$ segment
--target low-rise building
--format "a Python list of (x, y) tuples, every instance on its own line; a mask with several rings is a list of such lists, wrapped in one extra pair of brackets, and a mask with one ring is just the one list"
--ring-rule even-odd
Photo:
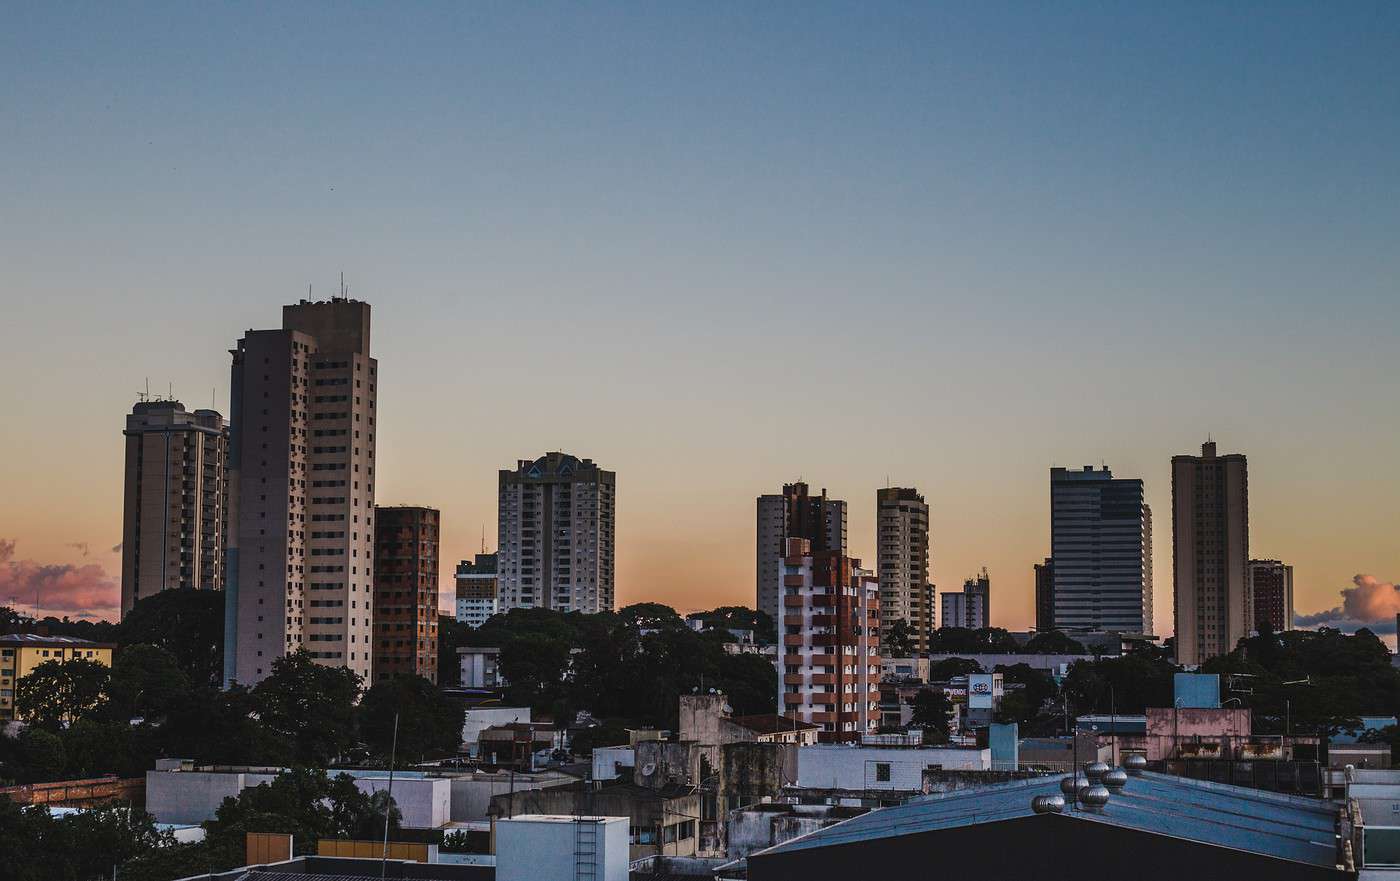
[(798, 788), (863, 792), (896, 792), (917, 793), (921, 791), (924, 769), (975, 770), (985, 771), (992, 769), (990, 749), (976, 749), (914, 746), (882, 747), (829, 744), (800, 747), (798, 751)]
[(542, 814), (628, 817), (630, 858), (635, 860), (655, 855), (691, 856), (696, 854), (698, 839), (697, 819), (700, 815), (700, 795), (688, 786), (655, 789), (631, 783), (618, 782), (599, 785), (582, 780), (569, 785), (498, 795), (492, 799), (491, 815), (499, 820), (525, 814)]
[(529, 723), (531, 719), (531, 709), (527, 707), (480, 706), (467, 709), (464, 713), (462, 736), (462, 742), (469, 756), (476, 756), (480, 755), (479, 744), (481, 733), (491, 727), (515, 723)]
[(628, 819), (616, 816), (528, 814), (497, 820), (494, 831), (496, 851), (496, 881), (540, 881), (544, 879), (587, 879), (591, 881), (627, 881), (630, 861)]
[(23, 717), (16, 710), (15, 691), (18, 680), (32, 673), (37, 666), (50, 661), (63, 662), (80, 659), (90, 660), (110, 667), (116, 644), (101, 643), (65, 636), (51, 636), (33, 633), (17, 633), (0, 636), (0, 722)]
[(507, 683), (499, 671), (499, 657), (500, 649), (495, 647), (464, 647), (457, 648), (459, 667), (460, 685), (464, 688), (493, 689), (504, 687)]

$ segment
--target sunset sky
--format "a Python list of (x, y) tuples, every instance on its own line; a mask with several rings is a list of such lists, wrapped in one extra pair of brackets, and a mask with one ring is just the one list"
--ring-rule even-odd
[(1049, 552), (1048, 468), (1107, 463), (1118, 476), (1143, 477), (1156, 522), (1157, 632), (1171, 632), (1170, 456), (1196, 452), (1207, 436), (1250, 459), (1251, 554), (1294, 563), (1300, 614), (1337, 607), (1359, 574), (1367, 595), (1345, 608), (1393, 622), (1400, 555), (1400, 4), (835, 4), (777, 3), (627, 4), (421, 4), (372, 10), (352, 5), (13, 4), (0, 36), (0, 600), (70, 614), (111, 614), (118, 598), (123, 418), (144, 387), (228, 412), (229, 349), (246, 329), (278, 326), (281, 303), (332, 294), (343, 270), (351, 295), (374, 304), (373, 354), (380, 360), (378, 502), (435, 505), (444, 511), (443, 574), (495, 536), (496, 470), (558, 448), (618, 472), (618, 603), (657, 599), (683, 610), (754, 601), (754, 498), (799, 477), (850, 502), (852, 554), (873, 560), (875, 490), (887, 483), (918, 486), (932, 506), (932, 577), (942, 591), (986, 565), (993, 579), (993, 624), (1021, 630), (1032, 624), (1032, 566)]

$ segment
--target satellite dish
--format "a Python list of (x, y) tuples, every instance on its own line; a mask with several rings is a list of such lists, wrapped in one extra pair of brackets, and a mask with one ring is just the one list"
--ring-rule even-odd
[(641, 772), (643, 776), (650, 776), (654, 774), (656, 770), (656, 764), (653, 762), (649, 762), (642, 766)]

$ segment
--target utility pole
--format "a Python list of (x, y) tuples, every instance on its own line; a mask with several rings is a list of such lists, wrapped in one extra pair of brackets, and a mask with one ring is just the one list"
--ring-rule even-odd
[(389, 775), (384, 808), (385, 812), (383, 840), (381, 859), (381, 879), (386, 878), (387, 860), (387, 851), (390, 820), (393, 807), (392, 793), (399, 721), (399, 713), (395, 712), (393, 734), (391, 744), (391, 757), (389, 767)]

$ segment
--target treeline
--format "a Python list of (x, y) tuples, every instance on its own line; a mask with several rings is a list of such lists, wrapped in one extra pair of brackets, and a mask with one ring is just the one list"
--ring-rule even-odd
[(296, 853), (315, 853), (320, 837), (377, 841), (384, 833), (386, 804), (390, 833), (398, 829), (402, 816), (384, 791), (372, 795), (359, 790), (348, 774), (330, 778), (325, 771), (296, 768), (279, 774), (273, 781), (244, 790), (235, 798), (226, 798), (213, 819), (203, 824), (207, 836), (203, 842), (178, 843), (170, 832), (157, 826), (147, 813), (119, 804), (55, 817), (43, 805), (22, 808), (0, 797), (0, 854), (4, 854), (0, 876), (13, 881), (88, 881), (116, 877), (129, 881), (163, 881), (229, 870), (246, 864), (245, 840), (248, 832), (291, 833)]
[(712, 613), (714, 626), (702, 632), (693, 631), (671, 607), (654, 603), (638, 603), (613, 612), (587, 615), (540, 609), (516, 609), (489, 619), (476, 631), (443, 622), (452, 635), (439, 641), (444, 651), (459, 645), (499, 647), (499, 666), (508, 683), (504, 700), (566, 723), (582, 711), (619, 726), (676, 728), (679, 696), (700, 689), (724, 690), (736, 714), (775, 713), (777, 685), (772, 658), (757, 654), (729, 654), (724, 645), (733, 639), (726, 628), (762, 629), (768, 616), (750, 610), (720, 609)]
[(189, 758), (201, 763), (323, 767), (333, 763), (380, 764), (390, 755), (394, 715), (401, 714), (398, 751), (400, 763), (456, 754), (461, 738), (461, 708), (421, 677), (401, 676), (382, 680), (366, 690), (351, 670), (317, 665), (304, 650), (274, 661), (269, 676), (252, 689), (236, 686), (227, 690), (193, 682), (171, 652), (158, 646), (139, 644), (120, 647), (111, 668), (86, 659), (45, 662), (16, 684), (16, 704), (29, 723), (15, 736), (0, 734), (0, 781), (9, 784), (110, 775), (141, 776), (161, 757)]

